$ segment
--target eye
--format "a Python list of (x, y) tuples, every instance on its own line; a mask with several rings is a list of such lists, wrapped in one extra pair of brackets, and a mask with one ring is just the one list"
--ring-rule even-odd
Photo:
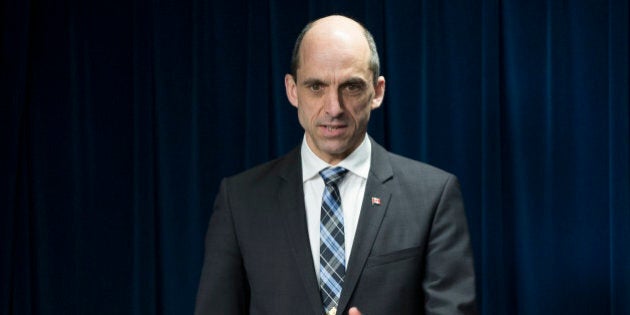
[(358, 95), (362, 93), (365, 89), (365, 85), (361, 83), (348, 83), (343, 86), (342, 91), (345, 94), (351, 96)]
[(350, 84), (346, 86), (346, 89), (351, 92), (355, 92), (360, 90), (361, 88), (362, 87), (358, 84)]
[(314, 83), (309, 86), (310, 90), (314, 92), (318, 92), (318, 91), (322, 90), (323, 87), (322, 86), (320, 83)]

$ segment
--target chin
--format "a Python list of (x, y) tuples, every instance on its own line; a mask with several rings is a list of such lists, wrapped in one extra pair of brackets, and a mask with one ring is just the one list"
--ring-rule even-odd
[(348, 147), (334, 147), (336, 148), (325, 147), (323, 151), (323, 152), (332, 157), (334, 157), (345, 158), (348, 154)]
[(321, 146), (322, 150), (330, 154), (340, 154), (344, 152), (348, 149), (349, 145), (346, 141), (345, 141), (326, 140), (328, 141), (322, 141)]

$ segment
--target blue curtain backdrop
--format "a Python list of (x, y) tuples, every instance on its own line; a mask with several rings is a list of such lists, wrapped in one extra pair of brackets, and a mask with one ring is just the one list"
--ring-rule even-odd
[(627, 0), (524, 1), (510, 0), (447, 1), (438, 0), (408, 1), (161, 0), (103, 1), (59, 0), (1, 0), (0, 5), (0, 252), (0, 314), (191, 314), (202, 261), (204, 235), (219, 179), (285, 153), (300, 142), (302, 135), (294, 108), (286, 101), (283, 84), (294, 39), (306, 21), (335, 12), (358, 18), (373, 32), (380, 50), (387, 89), (384, 106), (373, 114), (369, 133), (394, 152), (437, 165), (461, 177), (475, 252), (480, 308), (483, 314), (630, 314), (630, 217), (629, 6)]

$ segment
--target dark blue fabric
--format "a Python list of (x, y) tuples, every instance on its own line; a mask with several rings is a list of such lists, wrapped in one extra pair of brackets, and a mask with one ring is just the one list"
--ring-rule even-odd
[(342, 13), (359, 19), (372, 31), (379, 47), (387, 88), (383, 107), (373, 113), (369, 133), (394, 152), (439, 166), (460, 176), (475, 252), (480, 308), (483, 314), (630, 314), (630, 211), (629, 8), (626, 0), (526, 1), (382, 1), (269, 1), (135, 0), (129, 1), (3, 0), (0, 9), (0, 314), (192, 314), (202, 260), (204, 235), (219, 179), (287, 152), (301, 141), (303, 134), (294, 108), (286, 101), (283, 82), (295, 37), (307, 21), (331, 13)]

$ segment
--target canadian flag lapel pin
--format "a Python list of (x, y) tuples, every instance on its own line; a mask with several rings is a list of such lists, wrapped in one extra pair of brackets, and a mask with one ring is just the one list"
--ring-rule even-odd
[(372, 197), (371, 200), (371, 204), (374, 205), (380, 205), (381, 203), (381, 199), (377, 197)]

